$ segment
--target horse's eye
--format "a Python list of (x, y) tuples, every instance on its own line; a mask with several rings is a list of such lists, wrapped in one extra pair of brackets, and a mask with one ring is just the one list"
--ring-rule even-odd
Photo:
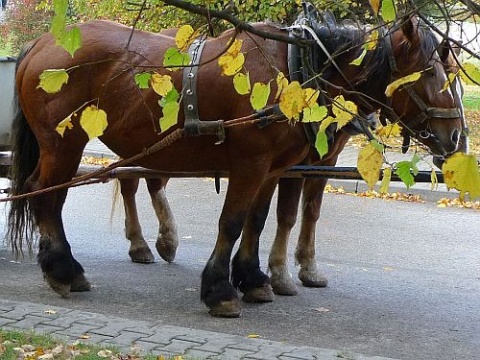
[(437, 76), (437, 72), (435, 68), (435, 67), (432, 66), (432, 67), (427, 68), (425, 71), (426, 75), (428, 75), (430, 77), (435, 77)]

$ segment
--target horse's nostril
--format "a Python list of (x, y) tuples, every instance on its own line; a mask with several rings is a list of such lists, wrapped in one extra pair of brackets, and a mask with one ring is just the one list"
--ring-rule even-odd
[(452, 134), (452, 135), (451, 139), (453, 143), (457, 144), (459, 140), (460, 135), (460, 131), (458, 130), (454, 130)]

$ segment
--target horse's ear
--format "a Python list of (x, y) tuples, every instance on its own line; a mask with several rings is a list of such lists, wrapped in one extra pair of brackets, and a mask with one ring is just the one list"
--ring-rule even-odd
[(444, 63), (446, 63), (451, 49), (449, 42), (447, 40), (443, 40), (439, 46), (437, 50), (441, 61)]
[(418, 34), (418, 21), (415, 17), (411, 16), (405, 16), (403, 19), (401, 26), (401, 29), (404, 35), (409, 42), (410, 43), (415, 43), (418, 39), (419, 35)]

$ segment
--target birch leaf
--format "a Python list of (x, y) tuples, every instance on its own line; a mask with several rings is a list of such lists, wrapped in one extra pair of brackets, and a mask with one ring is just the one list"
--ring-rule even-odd
[(65, 31), (57, 40), (56, 44), (62, 46), (71, 56), (73, 58), (75, 52), (82, 47), (82, 38), (80, 29), (75, 26)]
[(189, 25), (184, 25), (179, 28), (179, 29), (176, 34), (175, 39), (175, 43), (178, 48), (182, 51), (186, 50), (194, 40), (194, 29)]
[(432, 191), (438, 188), (438, 178), (435, 169), (432, 168), (431, 173), (431, 191)]
[(166, 131), (173, 126), (177, 124), (178, 118), (179, 108), (180, 108), (178, 103), (173, 101), (172, 101), (165, 103), (163, 107), (163, 115), (160, 119), (159, 122), (161, 131), (164, 132)]
[(321, 106), (316, 103), (315, 105), (311, 107), (307, 107), (303, 109), (303, 113), (302, 122), (308, 123), (309, 122), (319, 122), (323, 120), (327, 115), (328, 111), (326, 106)]
[(73, 128), (72, 119), (72, 115), (74, 114), (70, 114), (70, 115), (59, 123), (56, 128), (57, 133), (58, 133), (63, 137), (66, 129), (70, 129), (69, 130)]
[(51, 94), (59, 92), (64, 84), (68, 84), (69, 76), (65, 69), (52, 69), (50, 70), (45, 70), (41, 73), (39, 77), (40, 81), (37, 87), (42, 89), (46, 92)]
[(383, 175), (379, 191), (383, 194), (388, 193), (390, 182), (391, 182), (392, 168), (388, 167), (384, 169), (383, 170)]
[(298, 81), (292, 81), (282, 92), (280, 96), (280, 100), (279, 105), (280, 109), (285, 116), (290, 120), (295, 119), (299, 120), (299, 116), (306, 104), (304, 93), (303, 89)]
[(321, 158), (328, 153), (328, 139), (326, 133), (323, 131), (318, 131), (317, 134), (316, 138), (315, 147), (320, 157)]
[(449, 73), (448, 76), (447, 80), (445, 81), (444, 85), (440, 91), (440, 93), (445, 91), (450, 88), (451, 84), (454, 83), (456, 77), (458, 73)]
[(385, 95), (390, 98), (396, 90), (401, 86), (405, 84), (417, 81), (421, 76), (422, 72), (421, 71), (419, 72), (415, 72), (407, 76), (401, 78), (394, 81), (388, 85), (385, 91)]
[(400, 136), (402, 130), (401, 126), (397, 123), (392, 123), (394, 124), (389, 124), (385, 126), (383, 126), (376, 130), (377, 135), (386, 138), (398, 136)]
[(151, 75), (151, 85), (154, 91), (161, 96), (165, 96), (172, 90), (173, 86), (172, 80), (170, 76), (168, 75), (163, 75), (156, 73), (155, 73)]
[(254, 110), (259, 110), (265, 107), (267, 103), (270, 93), (270, 85), (269, 83), (265, 84), (257, 82), (254, 85), (251, 93), (250, 100), (251, 105)]
[(136, 85), (141, 89), (148, 89), (149, 87), (149, 83), (151, 79), (151, 74), (147, 72), (142, 72), (144, 73), (139, 73), (135, 74), (134, 79)]
[(242, 41), (238, 39), (235, 39), (231, 46), (227, 49), (226, 53), (219, 57), (218, 63), (222, 70), (222, 74), (225, 75), (230, 76), (234, 75), (240, 71), (244, 64), (245, 60), (244, 54), (240, 52), (242, 45)]
[(238, 94), (243, 95), (250, 93), (251, 89), (250, 77), (248, 72), (244, 74), (240, 72), (236, 74), (235, 74), (233, 78), (233, 81), (234, 87)]
[(369, 2), (371, 6), (375, 16), (377, 16), (379, 11), (380, 5), (380, 0), (369, 0)]
[(96, 107), (95, 105), (91, 105), (83, 110), (80, 119), (80, 124), (87, 134), (90, 140), (96, 137), (103, 135), (104, 131), (108, 125), (106, 112)]
[(274, 101), (275, 100), (276, 102), (277, 100), (282, 92), (282, 91), (288, 87), (289, 83), (288, 79), (287, 79), (283, 73), (284, 72), (279, 72), (276, 78), (277, 90)]
[(380, 171), (383, 163), (383, 156), (381, 152), (377, 147), (370, 143), (367, 146), (360, 150), (358, 157), (357, 165), (358, 171), (371, 190), (373, 188), (378, 180), (380, 175)]
[(449, 189), (453, 188), (460, 191), (460, 198), (462, 201), (465, 197), (466, 193), (469, 193), (470, 199), (473, 200), (480, 197), (480, 172), (477, 163), (476, 157), (473, 155), (469, 155), (462, 153), (454, 153), (451, 157), (447, 158), (442, 167), (445, 183)]
[(480, 68), (474, 64), (466, 62), (462, 65), (464, 71), (461, 71), (460, 75), (461, 75), (463, 81), (467, 84), (471, 85), (480, 84)]
[(191, 59), (189, 55), (180, 51), (176, 47), (172, 47), (167, 49), (164, 55), (163, 64), (164, 67), (171, 71), (175, 71), (182, 67), (186, 66), (191, 63)]
[(382, 0), (381, 8), (380, 13), (381, 11), (381, 16), (386, 23), (395, 21), (396, 17), (396, 12), (394, 0)]

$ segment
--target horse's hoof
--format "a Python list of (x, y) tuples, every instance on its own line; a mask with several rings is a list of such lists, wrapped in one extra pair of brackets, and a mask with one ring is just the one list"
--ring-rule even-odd
[(85, 274), (81, 274), (77, 276), (76, 276), (73, 281), (71, 285), (71, 291), (74, 292), (79, 292), (90, 291), (91, 289), (91, 285), (84, 275)]
[(51, 288), (62, 297), (64, 298), (68, 298), (70, 294), (71, 289), (71, 285), (69, 284), (64, 284), (57, 281), (52, 278), (44, 273), (44, 279)]
[(146, 264), (155, 262), (154, 261), (154, 257), (152, 253), (148, 247), (143, 247), (145, 248), (139, 248), (132, 250), (129, 251), (129, 255), (132, 261), (133, 262), (138, 263), (142, 263)]
[(275, 268), (271, 268), (271, 275), (270, 279), (271, 285), (275, 294), (280, 295), (289, 296), (293, 296), (298, 294), (297, 287), (293, 280), (291, 275), (289, 271), (284, 267), (277, 267)]
[(209, 311), (209, 314), (215, 317), (230, 318), (236, 318), (240, 317), (241, 313), (241, 308), (238, 300), (236, 299), (234, 300), (222, 301), (218, 304), (211, 307)]
[(251, 289), (244, 293), (242, 300), (247, 302), (254, 303), (262, 303), (271, 302), (273, 301), (275, 296), (271, 287), (270, 284), (266, 284), (261, 287)]
[(157, 239), (156, 246), (157, 251), (163, 260), (170, 263), (174, 261), (175, 260), (176, 252), (178, 245), (178, 241), (175, 241), (171, 239), (167, 240), (164, 237)]
[(298, 276), (300, 280), (305, 287), (309, 287), (320, 288), (327, 287), (328, 283), (328, 279), (319, 272), (320, 271), (314, 270), (315, 271), (301, 269), (299, 272)]

